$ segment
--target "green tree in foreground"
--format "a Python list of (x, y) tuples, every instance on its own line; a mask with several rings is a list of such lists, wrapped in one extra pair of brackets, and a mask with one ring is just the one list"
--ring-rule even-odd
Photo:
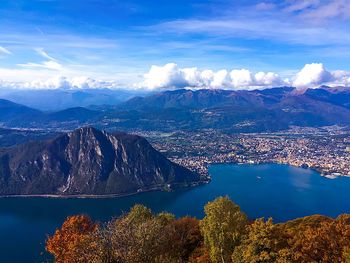
[(150, 209), (140, 205), (135, 205), (128, 214), (110, 223), (106, 229), (110, 234), (112, 255), (115, 262), (133, 263), (152, 262), (156, 262), (158, 258), (162, 257), (164, 258), (168, 256), (170, 237), (170, 223), (176, 219), (174, 217), (164, 213), (157, 215), (153, 215)]
[(208, 248), (211, 260), (216, 263), (217, 262), (227, 263), (231, 261), (231, 256), (236, 246), (240, 244), (242, 238), (245, 233), (246, 226), (248, 222), (246, 215), (241, 211), (239, 206), (235, 204), (227, 197), (219, 197), (205, 206), (205, 216), (200, 224), (205, 244)]
[(274, 225), (271, 218), (265, 222), (263, 218), (261, 218), (256, 220), (251, 224), (247, 226), (247, 234), (244, 238), (240, 246), (236, 247), (232, 256), (232, 262), (253, 263), (286, 262), (290, 262), (290, 252), (286, 241), (283, 234), (276, 225)]

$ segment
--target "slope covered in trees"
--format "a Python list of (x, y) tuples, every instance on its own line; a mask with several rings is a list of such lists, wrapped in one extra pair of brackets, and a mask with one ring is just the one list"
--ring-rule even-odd
[(289, 262), (307, 263), (314, 262), (332, 263), (350, 262), (350, 215), (346, 214), (339, 216), (335, 219), (317, 215), (297, 219), (280, 224), (274, 224), (271, 218), (266, 221), (262, 218), (250, 222), (239, 207), (226, 197), (220, 197), (205, 206), (205, 217), (201, 220), (189, 217), (185, 217), (177, 219), (171, 214), (167, 213), (153, 214), (151, 210), (141, 205), (134, 206), (128, 213), (105, 224), (94, 222), (87, 216), (82, 215), (69, 217), (63, 224), (47, 241), (46, 246), (47, 251), (53, 255), (56, 262), (78, 262), (153, 263), (179, 263), (183, 262), (198, 263), (243, 263), (274, 262), (284, 263)]

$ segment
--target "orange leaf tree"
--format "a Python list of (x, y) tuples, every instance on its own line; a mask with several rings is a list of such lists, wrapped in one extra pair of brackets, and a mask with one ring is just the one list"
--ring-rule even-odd
[(83, 215), (79, 215), (77, 216), (72, 216), (67, 218), (63, 224), (61, 228), (56, 230), (53, 236), (48, 238), (46, 245), (46, 250), (54, 256), (56, 262), (72, 263), (85, 262), (88, 255), (91, 251), (93, 244), (92, 234), (97, 230), (98, 226), (97, 224), (93, 223), (91, 219), (87, 216)]

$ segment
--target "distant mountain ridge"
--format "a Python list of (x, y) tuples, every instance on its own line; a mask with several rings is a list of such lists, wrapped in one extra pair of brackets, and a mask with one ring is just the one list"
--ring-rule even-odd
[(205, 108), (222, 107), (229, 106), (244, 107), (254, 105), (254, 106), (266, 104), (270, 102), (275, 102), (294, 91), (296, 89), (289, 87), (282, 87), (280, 88), (276, 88), (270, 89), (249, 91), (243, 90), (239, 90), (235, 91), (231, 90), (209, 89), (194, 90), (182, 89), (178, 90), (161, 92), (153, 95), (142, 97), (135, 97), (122, 104), (122, 107), (126, 109), (144, 109), (152, 107), (155, 108), (177, 108), (181, 107), (190, 108), (195, 108), (200, 109)]
[(0, 149), (0, 195), (122, 195), (155, 189), (161, 189), (169, 187), (186, 186), (200, 181), (199, 175), (171, 162), (158, 152), (142, 137), (121, 133), (110, 134), (87, 126), (59, 136), (53, 140), (31, 142), (10, 148)]
[(58, 136), (56, 132), (52, 132), (45, 130), (41, 130), (19, 129), (10, 129), (0, 128), (0, 148), (3, 147), (8, 147), (27, 142), (33, 140), (42, 140), (46, 139), (51, 138), (54, 136)]
[(43, 115), (41, 111), (32, 108), (19, 104), (13, 102), (8, 100), (2, 99), (0, 99), (0, 123), (6, 123), (9, 125), (14, 124), (14, 125), (18, 122), (20, 122), (27, 119), (34, 119), (39, 118)]
[[(205, 128), (213, 128), (226, 129), (236, 132), (249, 132), (270, 131), (287, 129), (290, 125), (303, 126), (309, 126), (346, 125), (350, 125), (350, 89), (336, 89), (328, 87), (322, 87), (318, 89), (310, 89), (303, 91), (290, 87), (281, 87), (268, 89), (247, 91), (243, 90), (234, 91), (228, 90), (185, 90), (167, 91), (146, 97), (140, 97), (129, 100), (120, 106), (124, 109), (135, 110), (139, 112), (147, 112), (152, 114), (153, 119), (155, 115), (163, 116), (163, 112), (167, 112), (170, 119), (180, 123), (185, 123), (192, 127)], [(178, 116), (188, 116), (182, 119)], [(178, 115), (175, 109), (178, 109)]]
[(44, 111), (57, 111), (75, 107), (88, 107), (91, 105), (116, 105), (138, 95), (144, 94), (144, 92), (124, 89), (91, 89), (93, 88), (85, 89), (43, 89), (4, 89), (0, 87), (0, 98), (8, 100)]
[(71, 130), (81, 126), (91, 125), (108, 129), (118, 128), (124, 130), (155, 130), (172, 131), (176, 130), (219, 129), (230, 132), (269, 132), (287, 129), (291, 126), (303, 126), (316, 127), (334, 125), (340, 125), (345, 126), (350, 125), (350, 89), (337, 87), (333, 88), (324, 86), (317, 89), (298, 90), (291, 87), (282, 87), (259, 90), (215, 90), (211, 89), (193, 90), (184, 89), (161, 92), (143, 97), (135, 97), (118, 105), (102, 105), (88, 108), (80, 107), (71, 108), (55, 112), (41, 112), (27, 107), (14, 104), (14, 110), (7, 109), (8, 117), (0, 116), (0, 121), (4, 127), (16, 128), (18, 127), (43, 128)]

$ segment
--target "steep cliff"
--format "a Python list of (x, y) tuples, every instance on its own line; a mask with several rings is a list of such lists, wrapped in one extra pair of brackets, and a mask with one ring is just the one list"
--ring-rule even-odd
[(160, 189), (174, 186), (184, 186), (200, 180), (199, 176), (185, 168), (171, 162), (149, 144), (146, 139), (138, 136), (121, 133), (110, 134), (90, 127), (88, 128), (81, 128), (69, 133), (64, 134), (52, 140), (28, 143), (14, 147), (0, 150), (0, 195), (43, 195), (47, 194), (58, 195), (91, 195), (126, 194), (153, 189)]

